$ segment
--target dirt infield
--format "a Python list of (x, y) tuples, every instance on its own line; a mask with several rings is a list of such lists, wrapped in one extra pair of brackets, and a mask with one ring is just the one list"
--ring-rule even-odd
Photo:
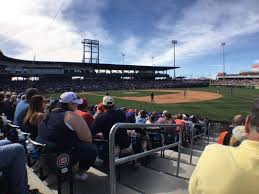
[[(175, 92), (172, 94), (158, 95), (154, 96), (154, 102), (152, 103), (161, 104), (168, 104), (181, 103), (192, 102), (207, 101), (217, 99), (222, 97), (222, 95), (215, 93), (211, 92), (197, 91), (192, 91), (186, 90), (186, 94), (184, 97), (184, 90), (148, 90), (155, 92), (155, 91), (164, 92)], [(145, 102), (150, 102), (151, 100), (150, 96), (134, 97), (130, 96), (132, 97), (116, 97), (118, 98), (130, 100)]]

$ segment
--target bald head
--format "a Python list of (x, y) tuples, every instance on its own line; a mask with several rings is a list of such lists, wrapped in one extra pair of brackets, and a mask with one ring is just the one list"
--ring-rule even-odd
[(244, 125), (245, 120), (242, 114), (238, 114), (235, 116), (234, 117), (232, 121), (232, 124), (235, 128), (235, 126)]

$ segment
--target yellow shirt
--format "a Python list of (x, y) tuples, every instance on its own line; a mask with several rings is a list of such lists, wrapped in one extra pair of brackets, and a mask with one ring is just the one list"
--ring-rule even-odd
[(235, 147), (225, 146), (217, 144), (207, 146), (199, 160), (190, 180), (189, 187), (189, 193), (192, 194), (259, 194), (259, 142), (248, 140), (244, 140), (239, 147)]

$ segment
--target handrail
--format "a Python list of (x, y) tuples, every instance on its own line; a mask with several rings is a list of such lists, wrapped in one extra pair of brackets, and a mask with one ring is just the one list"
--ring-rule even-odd
[(109, 135), (109, 160), (110, 180), (110, 194), (116, 194), (116, 179), (115, 175), (116, 173), (115, 166), (121, 164), (141, 158), (146, 156), (151, 155), (159, 151), (166, 150), (166, 149), (178, 146), (178, 152), (177, 169), (176, 176), (178, 176), (179, 175), (180, 159), (182, 140), (182, 131), (180, 130), (179, 138), (178, 142), (167, 145), (147, 151), (129, 156), (118, 159), (115, 159), (115, 149), (114, 151), (115, 143), (115, 134), (118, 129), (137, 129), (153, 127), (169, 127), (178, 126), (174, 124), (145, 124), (125, 123), (116, 123), (111, 129)]
[[(193, 144), (194, 138), (200, 137), (204, 136), (203, 145), (204, 147), (205, 145), (205, 139), (206, 135), (207, 127), (205, 123), (204, 124), (198, 123), (194, 123), (191, 128), (191, 149), (190, 158), (190, 162), (188, 163), (192, 164), (193, 148)], [(196, 135), (194, 135), (194, 129), (198, 126), (200, 126), (204, 128), (204, 132), (200, 134)]]

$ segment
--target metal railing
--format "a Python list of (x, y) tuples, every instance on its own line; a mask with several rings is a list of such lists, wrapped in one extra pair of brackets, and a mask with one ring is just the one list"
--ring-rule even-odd
[(221, 132), (223, 128), (222, 123), (209, 123), (208, 130), (207, 128), (208, 134), (208, 145), (210, 141), (210, 140), (214, 142), (216, 142), (218, 137)]
[[(192, 164), (193, 150), (193, 145), (194, 139), (200, 137), (204, 136), (203, 141), (203, 146), (205, 146), (205, 142), (206, 136), (207, 127), (205, 123), (204, 124), (198, 123), (194, 123), (191, 128), (191, 149), (190, 158), (190, 162), (188, 163)], [(194, 130), (196, 133), (197, 129), (197, 126), (201, 126), (203, 128), (204, 132), (200, 134), (196, 135), (194, 135)]]
[(115, 149), (114, 151), (115, 143), (115, 134), (117, 130), (122, 129), (138, 129), (154, 127), (173, 127), (177, 126), (174, 124), (168, 125), (170, 124), (143, 124), (123, 123), (116, 123), (111, 129), (109, 135), (109, 160), (110, 180), (110, 194), (116, 194), (116, 173), (115, 166), (121, 164), (131, 161), (133, 161), (139, 158), (142, 158), (155, 153), (161, 151), (174, 147), (178, 146), (178, 152), (177, 169), (176, 176), (178, 176), (179, 172), (180, 163), (180, 159), (182, 140), (182, 131), (180, 131), (179, 140), (178, 142), (167, 145), (162, 146), (151, 150), (136, 154), (121, 158), (117, 159), (115, 159)]

